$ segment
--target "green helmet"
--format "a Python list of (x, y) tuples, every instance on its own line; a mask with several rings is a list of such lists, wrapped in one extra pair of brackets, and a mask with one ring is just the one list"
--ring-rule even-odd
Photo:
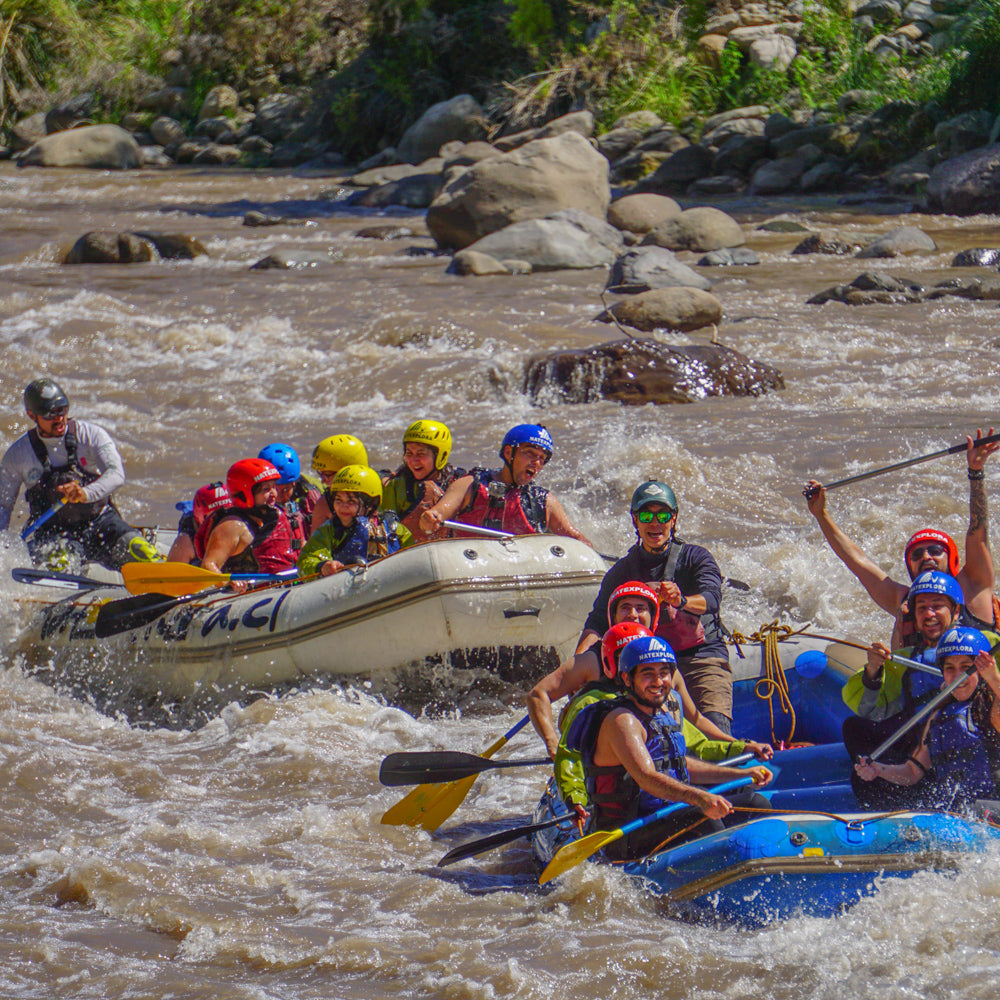
[(671, 487), (660, 481), (648, 481), (639, 485), (633, 493), (630, 506), (630, 513), (635, 514), (650, 504), (661, 504), (669, 508), (675, 515), (678, 511), (678, 505), (676, 497)]

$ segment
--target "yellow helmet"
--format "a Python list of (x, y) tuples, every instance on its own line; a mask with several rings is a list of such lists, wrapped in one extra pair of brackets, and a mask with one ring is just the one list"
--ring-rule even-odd
[(435, 465), (436, 469), (441, 470), (445, 468), (452, 446), (452, 438), (449, 430), (443, 423), (433, 420), (418, 420), (410, 425), (404, 433), (403, 438), (404, 449), (407, 443), (418, 443), (426, 445), (436, 450)]
[(368, 466), (367, 454), (364, 446), (358, 438), (347, 434), (338, 434), (327, 438), (320, 442), (314, 450), (312, 458), (312, 468), (317, 472), (336, 472), (348, 465)]
[(383, 492), (381, 479), (376, 471), (365, 465), (352, 464), (345, 466), (338, 471), (327, 489), (334, 493), (341, 491), (359, 493), (369, 498), (375, 507), (381, 503)]

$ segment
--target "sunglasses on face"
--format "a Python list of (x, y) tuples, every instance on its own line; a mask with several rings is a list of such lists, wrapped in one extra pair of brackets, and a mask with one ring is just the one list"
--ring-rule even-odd
[(922, 547), (916, 547), (910, 551), (910, 557), (912, 560), (919, 561), (923, 559), (925, 554), (933, 558), (941, 557), (946, 551), (945, 546), (935, 543)]
[(674, 516), (674, 512), (669, 510), (659, 511), (640, 510), (636, 515), (637, 520), (641, 523), (646, 524), (651, 524), (654, 520), (661, 524), (667, 524)]
[(45, 414), (39, 414), (39, 418), (51, 422), (65, 417), (68, 413), (68, 407), (60, 408), (49, 412)]

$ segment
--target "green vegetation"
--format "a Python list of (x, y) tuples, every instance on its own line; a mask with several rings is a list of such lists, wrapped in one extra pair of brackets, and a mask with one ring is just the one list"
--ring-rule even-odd
[[(363, 156), (398, 136), (428, 105), (466, 91), (481, 101), (494, 121), (510, 130), (534, 125), (571, 110), (590, 107), (604, 129), (629, 110), (648, 109), (678, 126), (733, 107), (762, 103), (781, 111), (805, 106), (832, 111), (845, 91), (856, 92), (855, 105), (874, 109), (891, 101), (919, 107), (933, 100), (946, 109), (1000, 108), (1000, 0), (981, 0), (943, 53), (921, 59), (876, 53), (856, 29), (845, 0), (820, 0), (805, 17), (797, 43), (798, 55), (789, 69), (760, 69), (731, 44), (719, 52), (698, 43), (712, 17), (737, 8), (731, 0), (691, 0), (671, 5), (663, 0), (4, 0), (0, 13), (0, 131), (19, 114), (86, 89), (101, 95), (96, 113), (110, 118), (128, 108), (140, 90), (179, 81), (187, 87), (190, 112), (209, 88), (224, 81), (252, 96), (280, 88), (313, 92), (325, 111), (320, 126), (348, 156)], [(178, 81), (163, 56), (179, 51), (183, 78)], [(34, 90), (51, 96), (32, 100)]]

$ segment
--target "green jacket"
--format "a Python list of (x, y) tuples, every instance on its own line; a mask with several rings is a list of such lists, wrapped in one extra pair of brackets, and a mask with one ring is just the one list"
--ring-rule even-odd
[[(558, 789), (565, 802), (587, 806), (589, 799), (585, 785), (585, 779), (582, 759), (580, 754), (567, 748), (565, 740), (571, 724), (582, 709), (591, 704), (620, 696), (620, 691), (592, 686), (572, 699), (567, 706), (560, 720), (560, 740), (554, 763), (554, 774)], [(688, 754), (712, 761), (716, 761), (741, 754), (745, 749), (745, 742), (738, 740), (728, 742), (710, 739), (688, 721), (683, 720), (683, 732)]]

